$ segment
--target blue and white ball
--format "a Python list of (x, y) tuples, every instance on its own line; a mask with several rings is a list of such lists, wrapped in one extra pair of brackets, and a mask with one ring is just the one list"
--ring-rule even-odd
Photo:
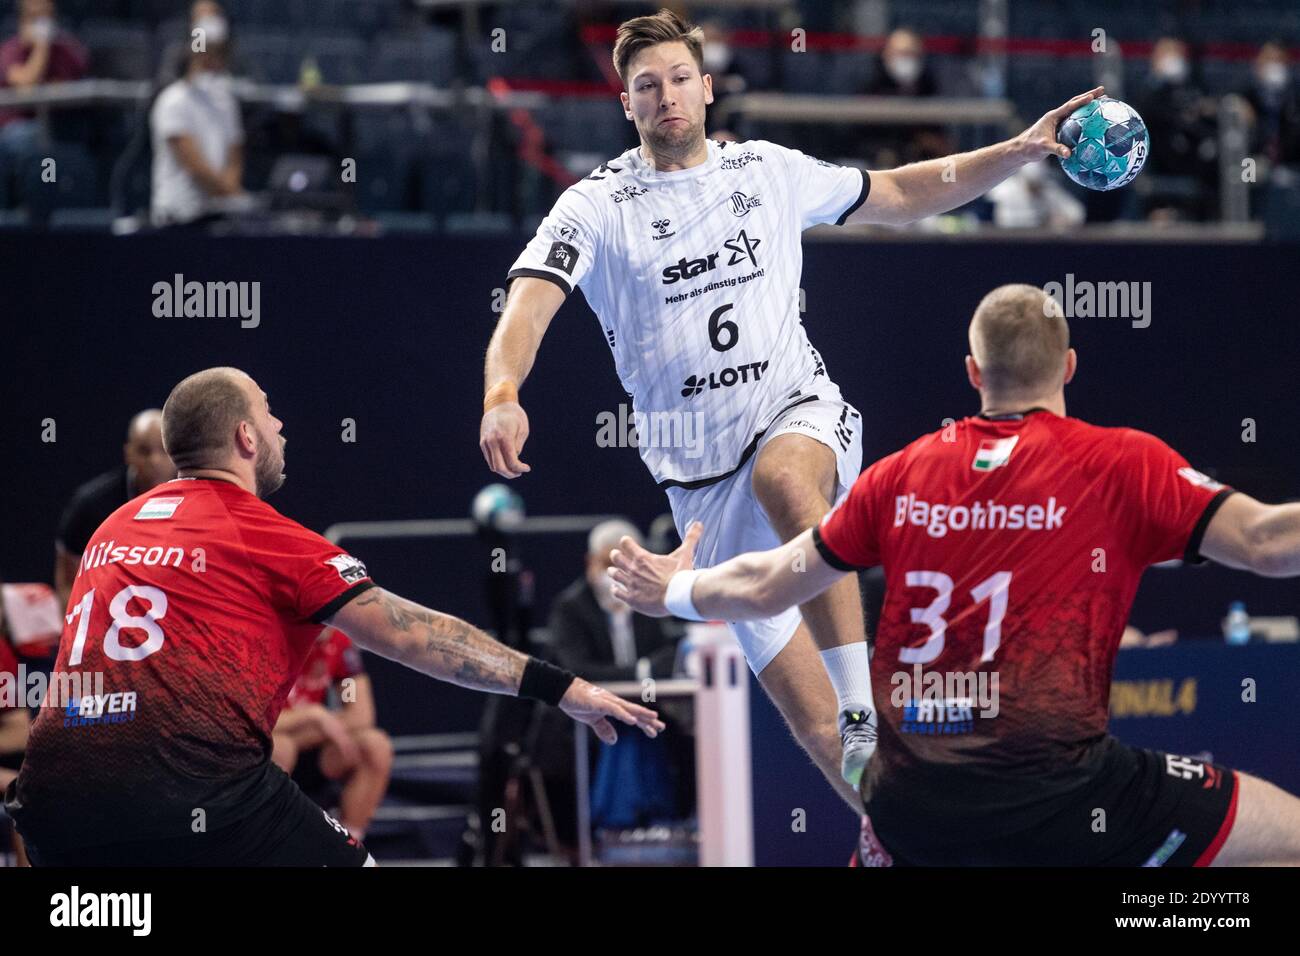
[(516, 529), (523, 523), (525, 512), (523, 499), (511, 489), (503, 484), (497, 483), (485, 487), (474, 498), (471, 510), (472, 517), (478, 525), (498, 531), (507, 532)]
[(1149, 153), (1150, 141), (1146, 125), (1138, 113), (1125, 102), (1103, 96), (1076, 110), (1062, 122), (1056, 133), (1057, 141), (1073, 150), (1069, 157), (1059, 159), (1067, 176), (1080, 185), (1092, 190), (1107, 191), (1125, 186), (1135, 178), (1143, 167)]

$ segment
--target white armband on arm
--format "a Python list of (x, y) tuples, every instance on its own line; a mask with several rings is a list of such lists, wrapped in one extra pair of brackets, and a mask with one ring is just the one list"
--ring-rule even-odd
[(696, 580), (703, 569), (679, 570), (670, 578), (665, 597), (665, 607), (673, 615), (682, 619), (696, 621), (705, 620), (696, 609), (692, 600), (692, 590)]

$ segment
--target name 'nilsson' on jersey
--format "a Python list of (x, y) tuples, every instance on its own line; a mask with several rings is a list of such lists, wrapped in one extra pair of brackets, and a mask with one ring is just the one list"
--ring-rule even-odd
[[(864, 171), (833, 165), (769, 142), (709, 143), (707, 161), (686, 171), (656, 172), (632, 148), (565, 191), (508, 273), (510, 279), (528, 275), (553, 281), (567, 293), (580, 286), (599, 321), (639, 420), (661, 428), (639, 439), (641, 457), (660, 485), (692, 484), (728, 476), (751, 453), (756, 439), (781, 411), (813, 396), (838, 400), (839, 394), (804, 331), (799, 310), (802, 231), (818, 223), (842, 223), (866, 199), (870, 179)], [(687, 415), (703, 434), (694, 442), (664, 440)]]

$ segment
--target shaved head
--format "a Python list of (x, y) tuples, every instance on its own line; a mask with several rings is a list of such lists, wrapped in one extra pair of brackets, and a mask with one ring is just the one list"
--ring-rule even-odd
[(1065, 373), (1070, 331), (1058, 303), (1039, 288), (1025, 284), (1012, 284), (999, 287), (986, 295), (978, 305), (969, 327), (970, 351), (982, 374), (984, 386), (990, 393), (1004, 398), (1035, 397), (1060, 386)]
[(137, 413), (129, 422), (123, 449), (124, 461), (130, 470), (133, 490), (139, 494), (175, 477), (175, 468), (164, 447), (161, 424), (162, 411), (152, 407)]
[(215, 367), (190, 375), (173, 388), (163, 408), (163, 443), (178, 469), (217, 468), (233, 449), (235, 431), (240, 422), (253, 419), (250, 395), (251, 378), (241, 370), (229, 367)]

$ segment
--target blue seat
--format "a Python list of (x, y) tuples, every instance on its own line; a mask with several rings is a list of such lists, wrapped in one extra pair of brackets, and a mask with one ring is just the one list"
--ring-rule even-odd
[(370, 60), (369, 79), (375, 82), (406, 81), (431, 83), (440, 86), (448, 85), (456, 76), (455, 50), (456, 46), (455, 34), (449, 31), (433, 29), (425, 29), (417, 32), (397, 33), (385, 33), (378, 35), (372, 43)]
[[(56, 144), (51, 148), (49, 157), (30, 157), (20, 164), (17, 179), (17, 202), (33, 211), (34, 218), (44, 219), (52, 210), (62, 208), (81, 208), (107, 205), (106, 184), (106, 170), (101, 170), (97, 162), (87, 149), (75, 144)], [(46, 182), (46, 169), (52, 170), (53, 182)], [(47, 166), (46, 159), (53, 159), (53, 166)]]
[(264, 83), (296, 83), (300, 75), (304, 54), (302, 50), (301, 39), (285, 32), (256, 30), (241, 30), (234, 42), (237, 54), (248, 70), (250, 78)]
[(357, 171), (355, 198), (358, 209), (364, 213), (370, 214), (392, 211), (408, 211), (411, 206), (411, 176), (412, 172), (410, 159), (400, 150), (380, 148), (373, 151), (362, 153), (357, 157)]
[(122, 25), (114, 21), (92, 20), (84, 22), (77, 32), (77, 36), (88, 49), (90, 56), (90, 75), (99, 78), (122, 79), (147, 79), (152, 77), (155, 65), (151, 31), (143, 26)]
[(50, 214), (47, 227), (53, 231), (110, 232), (115, 215), (111, 209), (103, 207), (55, 209)]

